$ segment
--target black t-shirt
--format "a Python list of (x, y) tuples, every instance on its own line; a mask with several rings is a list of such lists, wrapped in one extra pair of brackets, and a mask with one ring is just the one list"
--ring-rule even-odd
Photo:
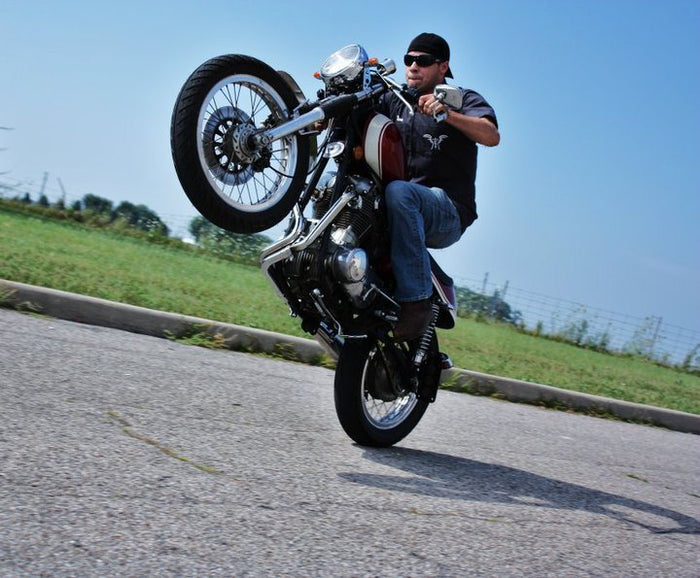
[[(475, 196), (475, 181), (477, 165), (477, 144), (459, 131), (445, 122), (438, 123), (430, 116), (417, 113), (411, 115), (404, 103), (391, 93), (387, 93), (380, 101), (377, 110), (387, 116), (395, 122), (400, 131), (406, 151), (410, 181), (431, 187), (438, 187), (444, 189), (455, 205), (459, 213), (463, 231), (477, 218)], [(460, 89), (463, 95), (461, 113), (472, 117), (487, 117), (497, 124), (495, 111), (479, 93), (468, 89)]]

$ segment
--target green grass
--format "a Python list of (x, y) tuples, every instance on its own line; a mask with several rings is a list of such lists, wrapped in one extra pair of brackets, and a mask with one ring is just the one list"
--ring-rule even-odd
[(139, 239), (126, 237), (106, 230), (88, 228), (69, 222), (46, 220), (31, 216), (0, 211), (0, 277), (8, 279), (112, 300), (140, 306), (299, 335), (303, 335), (296, 322), (289, 318), (287, 307), (273, 292), (268, 282), (257, 268), (235, 263), (174, 246), (151, 244)]
[[(93, 229), (74, 223), (41, 218), (5, 209), (0, 211), (0, 278), (84, 294), (136, 305), (307, 337), (258, 268), (238, 264), (175, 245), (160, 245), (101, 229)], [(441, 348), (450, 354), (457, 367), (619, 399), (700, 414), (700, 377), (656, 365), (642, 359), (608, 355), (520, 333), (509, 327), (460, 318), (454, 330), (440, 332)]]
[(700, 413), (700, 377), (654, 364), (643, 359), (612, 355), (579, 348), (575, 346), (521, 333), (509, 327), (460, 319), (455, 330), (440, 333), (441, 348), (449, 353), (457, 367), (544, 384), (585, 393), (695, 413)]

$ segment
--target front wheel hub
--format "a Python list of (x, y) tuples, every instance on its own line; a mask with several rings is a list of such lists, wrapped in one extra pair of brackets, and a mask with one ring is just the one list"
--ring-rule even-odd
[(233, 128), (231, 132), (231, 141), (233, 148), (233, 152), (235, 156), (240, 163), (249, 164), (253, 163), (259, 156), (257, 152), (251, 147), (252, 137), (257, 131), (254, 127), (248, 124), (242, 124)]
[(248, 182), (252, 178), (253, 170), (250, 166), (250, 162), (240, 156), (236, 133), (244, 126), (248, 126), (250, 118), (245, 112), (230, 106), (217, 109), (211, 116), (204, 127), (202, 138), (204, 153), (208, 168), (211, 172), (213, 177), (225, 185), (239, 186)]

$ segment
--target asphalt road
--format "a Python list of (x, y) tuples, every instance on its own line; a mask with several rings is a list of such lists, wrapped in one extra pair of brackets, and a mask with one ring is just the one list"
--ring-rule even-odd
[(387, 450), (368, 450), (352, 444), (335, 420), (332, 393), (333, 374), (329, 370), (233, 352), (207, 350), (140, 335), (0, 310), (0, 576), (698, 576), (700, 572), (700, 436), (442, 391), (420, 425), (400, 446)]

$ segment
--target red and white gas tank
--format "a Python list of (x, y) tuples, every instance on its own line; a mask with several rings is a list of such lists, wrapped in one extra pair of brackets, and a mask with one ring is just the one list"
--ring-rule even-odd
[(380, 113), (372, 113), (368, 118), (365, 126), (363, 144), (365, 160), (384, 185), (395, 180), (407, 180), (407, 170), (405, 152), (399, 129), (392, 120)]

